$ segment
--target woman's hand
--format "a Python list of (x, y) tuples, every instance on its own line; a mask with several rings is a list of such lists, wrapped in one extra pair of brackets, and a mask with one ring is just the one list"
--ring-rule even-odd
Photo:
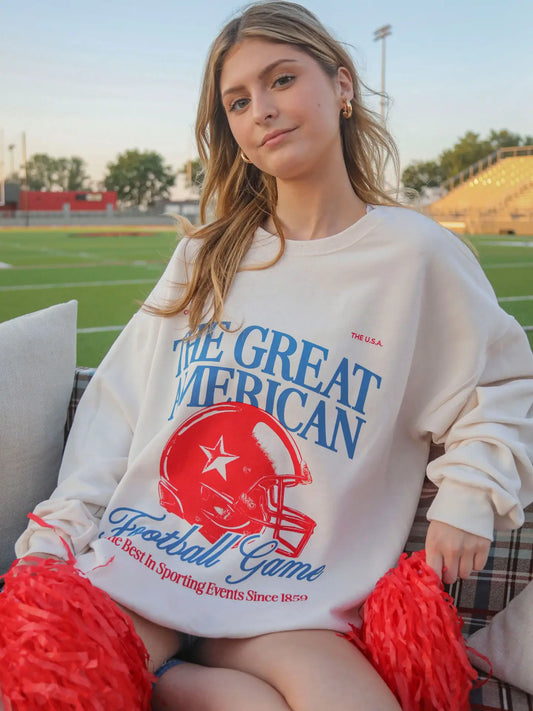
[(429, 525), (425, 545), (427, 563), (432, 567), (445, 584), (451, 584), (459, 578), (468, 578), (472, 572), (482, 570), (486, 564), (491, 543), (489, 539), (472, 534), (440, 521), (432, 520)]

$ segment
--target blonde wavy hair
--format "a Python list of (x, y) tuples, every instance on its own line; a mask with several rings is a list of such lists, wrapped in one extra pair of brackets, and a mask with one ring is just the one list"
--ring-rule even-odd
[(268, 268), (281, 258), (285, 245), (284, 235), (276, 215), (277, 191), (275, 178), (260, 171), (255, 165), (246, 163), (240, 158), (240, 149), (230, 130), (220, 92), (220, 79), (224, 61), (232, 47), (243, 40), (252, 38), (296, 46), (317, 61), (327, 75), (335, 77), (339, 67), (345, 67), (352, 77), (354, 94), (352, 101), (353, 114), (350, 120), (339, 119), (345, 165), (354, 191), (361, 200), (370, 204), (398, 204), (384, 188), (384, 167), (390, 159), (398, 177), (399, 161), (395, 143), (376, 115), (363, 104), (361, 88), (366, 88), (359, 78), (350, 55), (309, 10), (295, 3), (276, 0), (271, 2), (259, 2), (248, 6), (225, 26), (212, 44), (207, 60), (197, 114), (196, 137), (204, 173), (200, 205), (201, 222), (206, 223), (208, 213), (214, 214), (214, 220), (195, 229), (188, 221), (180, 219), (185, 234), (201, 241), (181, 297), (168, 306), (147, 306), (148, 311), (170, 317), (188, 308), (191, 336), (195, 335), (208, 316), (207, 325), (222, 324), (224, 302), (243, 259), (251, 245), (256, 230), (271, 215), (280, 239), (279, 253), (272, 261), (252, 268), (259, 269)]

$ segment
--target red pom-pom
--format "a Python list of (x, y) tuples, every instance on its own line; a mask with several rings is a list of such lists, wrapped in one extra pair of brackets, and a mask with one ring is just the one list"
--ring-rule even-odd
[(361, 629), (353, 628), (348, 637), (368, 658), (395, 695), (404, 711), (469, 711), (469, 692), (476, 686), (477, 673), (468, 660), (466, 644), (461, 634), (462, 623), (451, 597), (444, 591), (442, 583), (434, 571), (426, 564), (424, 550), (408, 556), (403, 553), (397, 566), (381, 578), (363, 606), (363, 625)]
[(32, 558), (32, 565), (13, 565), (5, 578), (5, 586), (0, 598), (0, 687), (6, 711), (142, 711), (149, 709), (153, 676), (147, 671), (147, 652), (131, 621), (106, 594), (75, 569), (73, 562), (61, 563), (48, 559)]

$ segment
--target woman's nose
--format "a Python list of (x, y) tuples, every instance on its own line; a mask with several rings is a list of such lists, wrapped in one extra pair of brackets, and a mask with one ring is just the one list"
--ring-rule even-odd
[(277, 109), (275, 103), (268, 93), (259, 93), (252, 97), (252, 112), (254, 120), (258, 123), (262, 123), (273, 118), (277, 115)]

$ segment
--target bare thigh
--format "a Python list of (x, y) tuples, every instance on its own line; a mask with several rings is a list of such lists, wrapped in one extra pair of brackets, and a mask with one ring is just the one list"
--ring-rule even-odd
[(184, 663), (165, 672), (156, 685), (152, 696), (151, 707), (152, 711), (250, 711), (251, 707), (255, 711), (291, 711), (282, 696), (270, 685), (255, 676), (231, 669), (206, 667), (190, 663)]
[(302, 630), (276, 633), (247, 639), (206, 639), (199, 645), (195, 661), (210, 667), (230, 668), (251, 674), (270, 684), (281, 693), (293, 711), (374, 711), (401, 711), (400, 706), (386, 685), (363, 655), (348, 641), (334, 632), (326, 630)]
[(154, 672), (166, 661), (179, 652), (181, 644), (181, 636), (179, 632), (163, 627), (140, 616), (136, 613), (118, 603), (116, 603), (124, 613), (125, 613), (131, 618), (137, 633), (142, 640), (147, 650), (149, 657), (149, 663), (148, 667), (150, 671)]

